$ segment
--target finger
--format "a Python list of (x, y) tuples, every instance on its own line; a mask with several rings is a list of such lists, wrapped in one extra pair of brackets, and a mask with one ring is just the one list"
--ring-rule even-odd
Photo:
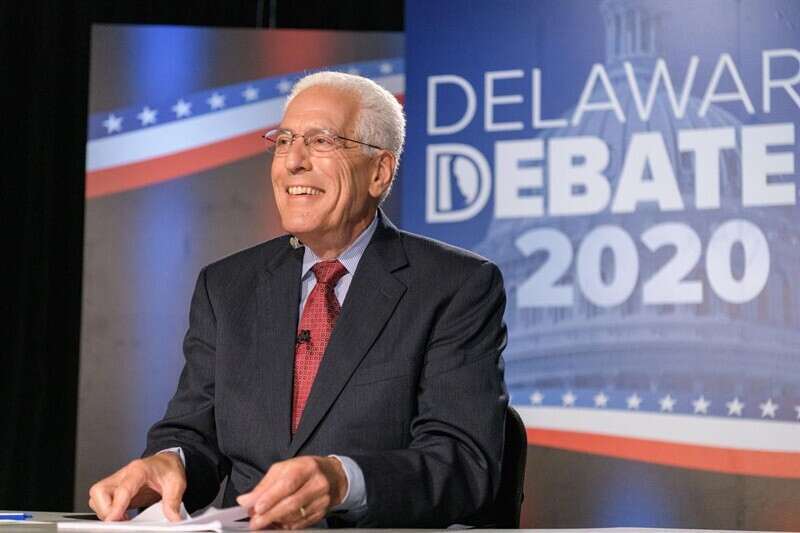
[(240, 494), (236, 499), (237, 504), (243, 507), (252, 509), (252, 503), (255, 497), (252, 492)]
[(319, 499), (306, 505), (294, 507), (293, 503), (289, 504), (292, 509), (284, 513), (280, 513), (282, 517), (274, 519), (267, 514), (258, 516), (256, 520), (251, 522), (251, 528), (260, 529), (267, 527), (273, 528), (278, 527), (284, 529), (300, 529), (307, 528), (316, 524), (323, 520), (327, 511), (327, 505), (324, 499)]
[(262, 514), (273, 507), (279, 502), (285, 498), (299, 491), (310, 477), (310, 474), (296, 465), (289, 465), (289, 467), (284, 467), (274, 470), (270, 469), (262, 482), (257, 488), (252, 491), (253, 498), (250, 504), (254, 507), (256, 514)]
[(265, 475), (259, 483), (249, 492), (241, 494), (235, 499), (240, 506), (248, 508), (252, 508), (255, 502), (261, 494), (266, 488), (267, 475)]
[(327, 511), (327, 505), (320, 500), (303, 508), (304, 514), (300, 509), (293, 515), (296, 520), (282, 524), (290, 529), (305, 529), (315, 525), (324, 519)]
[(131, 498), (131, 494), (130, 490), (122, 486), (117, 486), (113, 492), (111, 505), (106, 515), (102, 520), (109, 521), (119, 521), (124, 519), (124, 512), (128, 509)]
[(105, 485), (95, 484), (90, 490), (90, 495), (89, 506), (97, 515), (99, 519), (104, 521), (111, 507), (111, 496), (108, 487)]
[(138, 492), (143, 484), (143, 480), (141, 476), (134, 474), (123, 479), (117, 487), (113, 491), (111, 507), (108, 514), (104, 520), (117, 521), (125, 519), (125, 512), (129, 507), (132, 499)]
[(275, 463), (267, 472), (261, 480), (250, 492), (242, 494), (237, 497), (237, 503), (244, 507), (252, 508), (259, 499), (268, 491), (269, 487), (282, 477), (277, 472), (281, 470), (280, 463)]
[(185, 491), (185, 481), (178, 476), (170, 476), (162, 483), (162, 504), (163, 512), (169, 521), (176, 522), (181, 520), (180, 509), (183, 494)]
[(322, 490), (321, 483), (307, 483), (298, 491), (284, 498), (273, 506), (265, 510), (260, 518), (266, 525), (277, 523), (290, 525), (308, 521), (309, 515), (321, 508), (327, 508), (330, 499), (326, 491)]
[(306, 519), (302, 520), (297, 523), (290, 524), (289, 528), (294, 530), (301, 529), (308, 529), (314, 526), (324, 520), (326, 512), (319, 511), (319, 512), (307, 515)]
[(259, 495), (254, 505), (255, 514), (265, 514), (285, 499), (290, 497), (299, 491), (302, 487), (302, 480), (295, 478), (278, 481)]

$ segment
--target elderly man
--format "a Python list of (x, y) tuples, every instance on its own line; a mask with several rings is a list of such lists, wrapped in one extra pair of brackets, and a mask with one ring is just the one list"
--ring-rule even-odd
[(163, 500), (166, 516), (176, 520), (181, 500), (192, 510), (210, 504), (227, 476), (223, 505), (241, 504), (249, 509), (252, 530), (268, 527), (305, 528), (327, 518), (329, 525), (438, 527), (474, 519), (490, 508), (499, 483), (505, 405), (501, 354), (506, 338), (502, 317), (506, 300), (499, 269), (479, 256), (396, 229), (378, 208), (394, 180), (404, 138), (404, 116), (394, 96), (368, 79), (326, 71), (307, 76), (293, 87), (280, 128), (265, 135), (273, 155), (271, 177), (282, 225), (289, 234), (232, 255), (201, 270), (191, 305), (189, 328), (184, 341), (185, 366), (176, 392), (163, 419), (150, 430), (145, 455), (92, 487), (89, 504), (103, 520), (123, 520), (126, 510)]

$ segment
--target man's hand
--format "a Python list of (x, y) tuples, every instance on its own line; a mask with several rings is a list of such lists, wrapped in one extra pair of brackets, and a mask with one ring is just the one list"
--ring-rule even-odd
[(94, 484), (90, 490), (89, 506), (103, 521), (117, 521), (127, 519), (126, 510), (132, 507), (146, 507), (162, 499), (164, 515), (171, 521), (179, 521), (182, 497), (186, 487), (186, 479), (184, 467), (178, 455), (174, 453), (161, 453), (150, 457), (133, 461), (110, 476)]
[(347, 492), (347, 479), (343, 468), (339, 460), (333, 457), (303, 456), (273, 464), (259, 484), (251, 492), (238, 496), (237, 501), (240, 505), (250, 508), (250, 529), (263, 529), (269, 526), (296, 529), (306, 528), (322, 520), (332, 507), (342, 502)]

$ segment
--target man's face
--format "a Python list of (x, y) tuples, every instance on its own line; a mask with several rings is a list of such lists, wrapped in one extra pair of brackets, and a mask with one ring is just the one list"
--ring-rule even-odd
[[(310, 245), (319, 253), (315, 247), (326, 248), (349, 244), (372, 220), (380, 195), (388, 184), (382, 156), (366, 154), (357, 143), (345, 142), (346, 147), (322, 154), (313, 153), (304, 143), (304, 138), (296, 138), (287, 154), (274, 157), (271, 172), (274, 194), (284, 229)], [(354, 95), (330, 87), (318, 86), (304, 90), (293, 99), (286, 111), (280, 127), (301, 134), (313, 129), (325, 129), (345, 137), (355, 138), (355, 128), (358, 115), (358, 101)]]

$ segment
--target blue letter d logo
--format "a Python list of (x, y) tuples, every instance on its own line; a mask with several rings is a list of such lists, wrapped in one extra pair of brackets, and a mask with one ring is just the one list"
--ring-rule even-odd
[(468, 220), (480, 212), (486, 204), (491, 190), (491, 176), (488, 164), (482, 153), (471, 146), (462, 144), (438, 144), (427, 146), (426, 171), (426, 223), (455, 222)]

